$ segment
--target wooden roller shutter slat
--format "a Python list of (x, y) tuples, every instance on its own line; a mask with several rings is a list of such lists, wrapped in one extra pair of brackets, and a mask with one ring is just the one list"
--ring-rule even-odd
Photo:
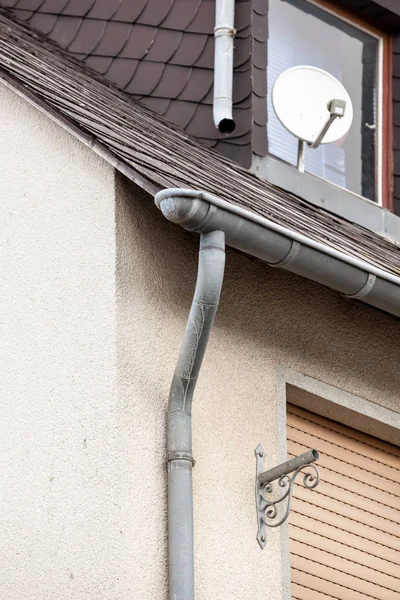
[[(291, 526), (290, 533), (291, 540), (298, 543), (311, 545), (318, 551), (322, 551), (336, 556), (345, 559), (350, 570), (351, 575), (353, 570), (352, 562), (366, 568), (378, 571), (397, 580), (397, 587), (400, 587), (399, 570), (399, 566), (391, 562), (379, 558), (362, 550), (357, 550), (343, 543), (336, 542), (326, 537), (314, 534), (306, 530)], [(345, 572), (349, 572), (346, 568), (342, 568)]]
[(293, 502), (289, 522), (292, 575), (292, 600), (400, 600), (400, 449), (387, 443), (296, 407), (288, 406), (288, 459), (315, 447), (321, 453), (318, 462), (321, 473), (321, 482), (314, 491), (303, 488), (301, 475), (297, 478), (293, 493)]
[(331, 598), (339, 600), (378, 600), (370, 595), (367, 596), (362, 592), (348, 588), (340, 584), (339, 581), (335, 582), (323, 580), (318, 577), (298, 569), (294, 568), (292, 570), (292, 590), (296, 584), (303, 587), (307, 593), (301, 596), (301, 600), (308, 600), (312, 597), (308, 593), (312, 590), (323, 594), (324, 600), (330, 600)]
[(287, 438), (292, 441), (296, 442), (310, 448), (314, 445), (318, 444), (318, 449), (321, 454), (343, 461), (346, 465), (360, 468), (368, 471), (380, 477), (389, 479), (400, 484), (400, 470), (394, 468), (350, 450), (342, 447), (318, 437), (312, 435), (301, 430), (293, 428), (289, 424)]
[(318, 439), (322, 438), (325, 439), (329, 438), (330, 442), (345, 449), (368, 457), (384, 465), (395, 468), (399, 471), (399, 457), (393, 455), (373, 447), (366, 444), (360, 444), (360, 442), (342, 434), (325, 428), (295, 415), (288, 414), (288, 432), (292, 428), (303, 431)]
[(336, 513), (328, 510), (319, 508), (315, 503), (311, 503), (297, 498), (293, 503), (291, 514), (299, 514), (309, 517), (314, 520), (318, 520), (322, 524), (326, 523), (337, 528), (342, 531), (346, 540), (348, 534), (358, 535), (366, 540), (367, 545), (369, 540), (384, 545), (384, 547), (400, 552), (400, 537), (394, 536), (392, 531), (389, 533), (384, 532), (378, 528), (370, 526), (366, 524), (344, 516)]
[[(321, 477), (321, 481), (318, 487), (318, 492), (324, 496), (357, 508), (368, 513), (381, 515), (384, 511), (385, 519), (393, 522), (393, 527), (398, 529), (398, 533), (400, 534), (400, 511), (376, 502), (371, 499), (347, 491), (343, 488), (338, 487), (326, 482)], [(294, 487), (295, 491), (301, 487), (300, 482)]]
[(399, 593), (393, 590), (359, 578), (340, 571), (317, 562), (292, 553), (291, 556), (291, 564), (293, 568), (313, 576), (319, 579), (326, 585), (329, 583), (337, 583), (353, 591), (364, 594), (364, 599), (370, 597), (380, 600), (399, 600)]
[[(366, 562), (372, 561), (376, 558), (387, 564), (388, 574), (400, 575), (400, 539), (399, 542), (399, 551), (375, 542), (367, 538), (344, 531), (336, 527), (329, 525), (327, 521), (322, 522), (314, 518), (307, 517), (292, 510), (290, 514), (290, 535), (293, 539), (297, 539), (296, 529), (306, 531), (311, 535), (324, 536), (328, 543), (339, 543), (344, 546), (344, 539), (349, 550), (343, 550), (343, 555), (349, 555), (353, 549), (367, 555)], [(385, 565), (380, 569), (385, 572)], [(333, 521), (337, 523), (337, 517)], [(340, 525), (344, 525), (341, 521)]]
[(295, 486), (293, 495), (295, 499), (299, 499), (306, 502), (310, 502), (315, 506), (329, 510), (337, 514), (338, 517), (346, 517), (353, 520), (385, 532), (392, 535), (398, 531), (398, 525), (394, 524), (390, 521), (386, 520), (382, 517), (359, 509), (318, 493), (314, 493), (311, 502), (310, 500), (310, 491), (299, 486)]
[(329, 596), (325, 593), (322, 593), (317, 591), (292, 582), (292, 600), (337, 600), (338, 596)]
[[(366, 566), (356, 561), (360, 554), (353, 551), (347, 554), (355, 554), (349, 559), (335, 554), (335, 549), (340, 553), (342, 549), (338, 544), (334, 545), (331, 541), (331, 548), (328, 550), (317, 547), (322, 545), (326, 548), (328, 544), (313, 544), (316, 538), (307, 537), (307, 543), (291, 538), (290, 545), (291, 552), (296, 555), (330, 568), (364, 581), (368, 584), (373, 581), (375, 584), (399, 593), (400, 591), (400, 580), (392, 575), (378, 571), (378, 559), (375, 560), (375, 567)], [(380, 565), (385, 561), (380, 561)]]
[[(387, 492), (399, 497), (400, 497), (400, 484), (384, 477), (379, 476), (366, 470), (360, 468), (356, 469), (342, 461), (321, 453), (318, 463), (321, 467), (326, 467), (331, 470), (345, 475), (368, 485), (371, 485), (377, 489), (383, 489)], [(288, 454), (297, 455), (303, 453), (309, 446), (289, 441), (288, 442)]]
[(400, 448), (351, 428), (326, 418), (310, 412), (294, 405), (288, 405), (288, 415), (296, 415), (312, 423), (319, 425), (324, 429), (342, 434), (350, 439), (359, 441), (360, 443), (369, 447), (381, 450), (391, 456), (394, 456), (400, 458)]
[(333, 485), (364, 497), (368, 497), (375, 502), (400, 511), (400, 497), (390, 494), (383, 490), (380, 490), (370, 485), (358, 481), (342, 474), (339, 474), (325, 467), (323, 470), (324, 476), (324, 481)]

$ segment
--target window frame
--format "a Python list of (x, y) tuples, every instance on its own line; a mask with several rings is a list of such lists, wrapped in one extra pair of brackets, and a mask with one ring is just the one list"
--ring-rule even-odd
[[(376, 155), (375, 159), (376, 171), (375, 189), (376, 193), (376, 200), (371, 200), (346, 188), (342, 188), (329, 181), (307, 172), (310, 177), (314, 177), (326, 185), (336, 187), (346, 193), (351, 194), (363, 200), (393, 212), (394, 182), (393, 143), (393, 114), (392, 67), (393, 43), (391, 34), (373, 25), (346, 9), (329, 0), (305, 0), (310, 4), (319, 8), (371, 35), (378, 40), (378, 67), (377, 78), (378, 96), (376, 121), (378, 126), (376, 130)], [(297, 168), (268, 152), (266, 157), (283, 162), (292, 170)]]
[[(398, 442), (400, 433), (400, 411), (395, 411), (375, 402), (371, 399), (366, 399), (346, 390), (342, 389), (286, 366), (281, 365), (277, 370), (277, 410), (276, 419), (278, 424), (277, 441), (277, 453), (276, 460), (278, 464), (287, 460), (287, 402), (293, 404), (320, 415), (335, 420), (344, 425), (400, 447)], [(292, 600), (291, 585), (291, 572), (288, 522), (285, 522), (280, 528), (280, 554), (282, 563), (281, 574), (281, 595), (284, 600)], [(296, 399), (293, 398), (293, 390), (302, 395)], [(311, 406), (306, 400), (307, 395), (314, 400)]]

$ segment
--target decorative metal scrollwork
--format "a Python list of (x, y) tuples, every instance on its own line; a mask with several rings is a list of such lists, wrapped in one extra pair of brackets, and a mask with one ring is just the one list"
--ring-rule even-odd
[[(294, 485), (297, 477), (301, 473), (303, 477), (303, 485), (308, 489), (313, 490), (320, 482), (320, 474), (317, 466), (313, 462), (320, 456), (316, 450), (312, 450), (277, 467), (263, 472), (264, 456), (263, 448), (259, 445), (255, 451), (257, 460), (256, 479), (256, 500), (258, 524), (258, 530), (257, 539), (260, 546), (264, 548), (266, 544), (266, 528), (273, 528), (278, 527), (286, 521), (290, 512)], [(280, 510), (280, 506), (284, 506), (286, 500), (286, 509)], [(284, 492), (279, 496), (280, 489)]]

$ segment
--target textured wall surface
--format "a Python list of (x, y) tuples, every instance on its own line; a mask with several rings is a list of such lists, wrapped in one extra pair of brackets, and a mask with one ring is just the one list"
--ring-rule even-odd
[[(0, 597), (9, 600), (97, 600), (105, 598), (167, 600), (167, 578), (165, 476), (165, 413), (168, 391), (194, 288), (198, 239), (164, 220), (149, 198), (141, 197), (118, 176), (115, 189), (113, 172), (91, 153), (8, 91), (0, 89), (2, 136), (1, 219), (1, 401)], [(400, 324), (395, 319), (290, 274), (276, 270), (229, 249), (221, 303), (195, 398), (194, 408), (196, 600), (253, 600), (257, 597), (280, 600), (282, 585), (280, 531), (272, 532), (266, 550), (260, 551), (255, 540), (254, 479), (254, 448), (262, 441), (272, 465), (277, 455), (277, 384), (282, 365), (398, 411)]]
[[(197, 600), (253, 600), (258, 597), (279, 600), (282, 596), (282, 574), (280, 563), (279, 531), (270, 532), (267, 548), (261, 553), (255, 540), (254, 483), (254, 448), (262, 441), (272, 466), (278, 452), (277, 411), (277, 388), (280, 370), (285, 366), (400, 412), (398, 354), (400, 349), (399, 324), (395, 319), (293, 275), (277, 270), (229, 250), (220, 307), (195, 396), (193, 414), (195, 467), (194, 471), (196, 576)], [(124, 507), (136, 506), (136, 519), (124, 519), (127, 539), (124, 571), (128, 574), (125, 582), (132, 594), (137, 584), (144, 598), (167, 598), (161, 577), (166, 574), (165, 560), (166, 528), (165, 518), (164, 419), (169, 386), (185, 325), (195, 283), (198, 238), (165, 221), (149, 199), (136, 197), (134, 192), (120, 184), (118, 218), (118, 271), (119, 287), (118, 320), (120, 399), (124, 419), (129, 425), (128, 437), (133, 441), (137, 431), (143, 436), (134, 454), (127, 455), (123, 477), (126, 482)], [(154, 495), (158, 498), (156, 506), (151, 506)], [(137, 564), (135, 572), (128, 567)]]
[(0, 474), (0, 597), (5, 600), (71, 600), (115, 598), (119, 564), (118, 552), (120, 535), (118, 496), (118, 463), (116, 417), (115, 277), (115, 227), (113, 170), (62, 130), (1, 85), (0, 96), (1, 144), (0, 211)]

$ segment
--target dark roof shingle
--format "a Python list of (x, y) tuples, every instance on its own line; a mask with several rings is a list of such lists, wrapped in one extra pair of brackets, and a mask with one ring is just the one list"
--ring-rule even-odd
[[(11, 8), (14, 15), (36, 31), (41, 33), (101, 74), (122, 90), (136, 98), (153, 95), (160, 99), (169, 100), (169, 104), (186, 102), (192, 106), (185, 111), (171, 110), (169, 114), (175, 125), (197, 133), (200, 119), (208, 122), (201, 138), (222, 152), (234, 154), (238, 137), (242, 137), (243, 150), (237, 154), (236, 159), (247, 167), (251, 162), (251, 131), (252, 127), (251, 102), (243, 107), (242, 100), (251, 96), (251, 65), (250, 61), (252, 41), (251, 28), (251, 0), (236, 1), (235, 26), (237, 30), (235, 45), (234, 117), (238, 127), (232, 136), (223, 135), (213, 126), (212, 97), (214, 50), (213, 32), (215, 4), (214, 0), (0, 0), (0, 6)], [(155, 108), (165, 103), (154, 103)], [(233, 146), (228, 150), (231, 138)]]

